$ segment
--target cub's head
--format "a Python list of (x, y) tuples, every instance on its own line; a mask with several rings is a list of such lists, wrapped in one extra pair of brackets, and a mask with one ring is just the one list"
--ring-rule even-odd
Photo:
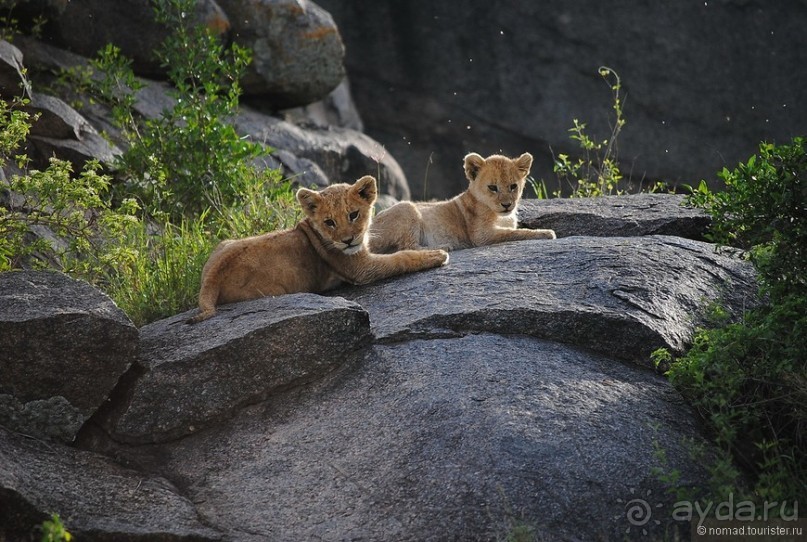
[(515, 212), (518, 203), (521, 197), (526, 177), (529, 173), (533, 159), (532, 154), (526, 153), (514, 159), (499, 155), (492, 155), (487, 158), (482, 158), (479, 154), (471, 153), (464, 158), (464, 169), (470, 184), (469, 191), (481, 202), (485, 204), (494, 212), (500, 215), (509, 215)]
[(311, 224), (328, 246), (342, 251), (347, 254), (355, 254), (365, 247), (367, 240), (367, 233), (370, 225), (372, 208), (377, 196), (376, 179), (371, 176), (364, 176), (352, 185), (344, 184), (334, 184), (320, 191), (315, 191), (304, 188), (298, 190), (296, 196)]

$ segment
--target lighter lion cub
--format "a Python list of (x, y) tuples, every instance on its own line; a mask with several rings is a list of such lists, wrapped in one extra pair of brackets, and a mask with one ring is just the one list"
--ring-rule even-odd
[(410, 250), (387, 255), (371, 254), (367, 247), (367, 234), (371, 219), (371, 210), (377, 196), (376, 180), (370, 176), (364, 176), (353, 184), (335, 184), (318, 192), (302, 188), (296, 194), (306, 216), (295, 228), (237, 240), (222, 241), (211, 254), (203, 269), (199, 303), (200, 312), (187, 323), (195, 323), (215, 315), (217, 305), (269, 296), (301, 292), (323, 292), (344, 283), (365, 284), (392, 276), (441, 266), (448, 262), (448, 254), (441, 250), (419, 251)]
[(470, 185), (466, 191), (450, 200), (439, 202), (399, 202), (376, 216), (370, 231), (370, 248), (373, 253), (388, 253), (398, 250), (431, 247), (452, 250), (493, 244), (508, 241), (532, 239), (555, 239), (554, 230), (536, 229), (517, 229), (516, 208), (521, 196), (533, 159), (531, 154), (525, 153), (515, 159), (494, 155), (484, 158), (473, 152), (464, 158), (464, 170)]

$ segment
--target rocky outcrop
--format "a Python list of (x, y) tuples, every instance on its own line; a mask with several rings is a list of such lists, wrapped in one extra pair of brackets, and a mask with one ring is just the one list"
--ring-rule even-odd
[(613, 121), (609, 86), (598, 76), (598, 66), (608, 65), (621, 75), (626, 123), (618, 142), (622, 172), (636, 180), (649, 179), (695, 184), (701, 179), (716, 181), (714, 173), (755, 153), (761, 140), (783, 142), (803, 133), (807, 122), (807, 91), (802, 70), (793, 68), (805, 64), (804, 51), (797, 47), (807, 23), (807, 7), (802, 0), (786, 0), (773, 4), (756, 0), (727, 0), (678, 4), (648, 2), (623, 10), (599, 1), (569, 3), (561, 0), (529, 3), (515, 0), (494, 3), (468, 0), (427, 4), (396, 2), (357, 2), (350, 0), (322, 0), (318, 3), (332, 14), (345, 40), (347, 72), (368, 134), (385, 145), (406, 171), (413, 193), (424, 199), (451, 197), (466, 187), (461, 165), (466, 152), (518, 154), (529, 150), (535, 157), (534, 178), (546, 180), (551, 192), (557, 186), (551, 153), (583, 154), (567, 132), (576, 118), (583, 122), (595, 142), (607, 138)]
[[(602, 237), (572, 235), (555, 240), (517, 242), (454, 252), (448, 266), (357, 288), (347, 286), (327, 296), (300, 294), (223, 306), (215, 317), (195, 325), (184, 324), (189, 312), (141, 328), (139, 360), (114, 389), (113, 397), (84, 426), (76, 443), (84, 452), (49, 443), (48, 453), (24, 438), (0, 430), (0, 505), (13, 512), (0, 520), (0, 532), (25, 533), (50, 510), (61, 513), (67, 526), (91, 540), (219, 539), (231, 541), (276, 540), (496, 540), (527, 528), (547, 540), (653, 539), (689, 531), (689, 523), (676, 524), (671, 513), (675, 499), (657, 472), (678, 472), (680, 485), (703, 486), (709, 476), (691, 454), (693, 442), (710, 454), (695, 415), (649, 362), (649, 352), (660, 346), (679, 352), (686, 347), (706, 306), (718, 300), (736, 315), (757, 301), (754, 267), (737, 253), (700, 241), (665, 235)], [(663, 227), (655, 212), (679, 197), (605, 199), (600, 206), (548, 207), (547, 227), (592, 211), (608, 220), (597, 232), (639, 233)], [(683, 209), (674, 221), (676, 230), (690, 231), (703, 217)], [(100, 512), (98, 502), (120, 492), (122, 500)], [(26, 299), (25, 286), (14, 286), (14, 299)], [(526, 211), (525, 218), (542, 219), (538, 207)], [(63, 370), (62, 381), (71, 382), (72, 364)], [(629, 513), (639, 505), (642, 517)]]
[[(325, 98), (345, 77), (344, 48), (340, 34), (330, 14), (309, 0), (236, 1), (224, 0), (200, 0), (189, 20), (203, 26), (224, 41), (232, 41), (251, 50), (253, 61), (241, 83), (246, 94), (260, 97), (274, 109), (306, 105)], [(130, 59), (139, 75), (160, 79), (164, 78), (166, 69), (153, 53), (162, 44), (169, 29), (154, 20), (153, 2), (146, 0), (120, 0), (112, 11), (103, 0), (73, 0), (69, 2), (36, 1), (48, 19), (47, 34), (52, 43), (86, 57), (92, 57), (109, 43), (114, 44)]]
[(49, 445), (37, 440), (11, 433), (0, 426), (0, 539), (11, 541), (39, 539), (42, 535), (31, 528), (57, 512), (75, 539), (87, 541), (144, 541), (164, 542), (182, 540), (206, 541), (220, 540), (219, 534), (201, 522), (192, 503), (164, 478), (124, 468), (104, 456), (57, 445)]
[[(36, 0), (35, 3), (45, 4), (44, 12), (48, 20), (47, 37), (56, 45), (86, 57), (93, 57), (108, 44), (113, 44), (120, 48), (122, 53), (133, 60), (135, 69), (144, 75), (157, 76), (164, 74), (165, 70), (153, 53), (165, 40), (167, 29), (155, 21), (153, 3), (149, 0), (119, 0), (111, 10), (105, 0), (72, 0), (68, 2), (45, 0)], [(194, 14), (188, 14), (195, 23), (203, 26), (225, 40), (230, 30), (230, 20), (215, 0), (197, 0)]]
[(326, 97), (345, 78), (344, 59), (344, 46), (339, 32), (330, 14), (310, 0), (277, 0), (267, 1), (217, 0), (232, 22), (232, 36), (235, 42), (250, 49), (254, 58), (247, 75), (242, 82), (247, 95), (261, 95), (276, 108), (291, 107), (310, 104)]
[(703, 235), (712, 220), (704, 210), (687, 205), (686, 196), (663, 194), (637, 194), (633, 195), (567, 199), (522, 200), (518, 207), (519, 226), (534, 229), (552, 228), (559, 237), (578, 236), (611, 237), (659, 235), (667, 235), (698, 240), (703, 240)]
[(735, 254), (722, 254), (711, 244), (673, 237), (651, 236), (647, 237), (570, 237), (549, 241), (539, 240), (497, 245), (452, 253), (451, 264), (428, 274), (414, 274), (362, 288), (345, 291), (342, 295), (359, 303), (370, 313), (373, 330), (379, 342), (396, 342), (421, 338), (454, 336), (477, 332), (528, 335), (576, 345), (619, 359), (649, 363), (651, 351), (664, 347), (679, 353), (688, 345), (703, 310), (712, 302), (724, 303), (741, 313), (755, 298), (757, 288), (753, 268)]
[[(360, 132), (350, 128), (318, 125), (308, 121), (304, 109), (287, 116), (298, 121), (299, 125), (265, 113), (251, 106), (242, 106), (232, 122), (239, 133), (274, 150), (259, 166), (281, 170), (286, 177), (301, 185), (323, 187), (335, 182), (350, 182), (368, 173), (376, 174), (382, 194), (398, 199), (408, 199), (410, 195), (406, 177), (395, 159), (379, 144)], [(29, 139), (35, 166), (44, 168), (52, 155), (72, 161), (78, 170), (87, 160), (94, 158), (108, 164), (125, 148), (126, 142), (113, 122), (111, 110), (98, 104), (89, 103), (83, 95), (71, 95), (68, 99), (85, 102), (79, 114), (61, 100), (37, 93), (37, 111), (45, 111), (54, 122), (38, 126), (38, 132)], [(24, 53), (23, 63), (33, 72), (45, 76), (51, 72), (86, 65), (87, 59), (53, 47), (37, 40), (20, 37), (16, 42)], [(144, 87), (137, 93), (134, 110), (145, 119), (158, 119), (164, 110), (173, 106), (169, 84), (141, 78)], [(341, 91), (337, 90), (340, 115), (346, 125), (361, 123), (347, 104), (343, 86)], [(332, 110), (324, 106), (312, 109), (322, 119), (322, 109)]]
[(70, 443), (85, 421), (105, 402), (121, 375), (127, 371), (136, 358), (138, 343), (138, 332), (126, 315), (105, 295), (86, 284), (57, 273), (41, 272), (11, 272), (0, 274), (0, 351), (2, 355), (0, 366), (0, 425), (39, 438), (54, 438)]
[[(310, 294), (296, 294), (274, 298), (265, 298), (220, 309), (216, 317), (192, 326), (186, 323), (191, 312), (145, 326), (141, 330), (138, 376), (132, 385), (117, 390), (125, 398), (105, 423), (114, 439), (129, 442), (148, 442), (170, 440), (195, 432), (233, 415), (239, 408), (265, 399), (280, 389), (316, 378), (339, 365), (354, 351), (367, 345), (371, 339), (367, 313), (359, 306), (339, 298), (325, 298)], [(157, 410), (153, 405), (164, 405)]]

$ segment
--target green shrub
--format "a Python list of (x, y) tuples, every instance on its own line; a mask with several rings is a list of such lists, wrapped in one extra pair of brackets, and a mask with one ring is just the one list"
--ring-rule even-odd
[[(299, 216), (290, 186), (277, 171), (256, 169), (249, 161), (266, 152), (263, 147), (242, 140), (225, 121), (236, 110), (240, 93), (237, 80), (249, 59), (247, 51), (234, 46), (228, 53), (205, 29), (191, 28), (183, 14), (192, 11), (195, 0), (155, 0), (157, 20), (175, 30), (160, 52), (175, 86), (176, 106), (156, 120), (141, 122), (134, 111), (135, 93), (140, 87), (129, 62), (115, 47), (106, 47), (93, 64), (94, 70), (74, 70), (64, 75), (112, 107), (114, 120), (130, 145), (119, 165), (127, 180), (117, 185), (93, 162), (76, 175), (68, 162), (54, 160), (46, 171), (27, 171), (27, 157), (16, 157), (25, 173), (11, 177), (9, 203), (0, 209), (0, 271), (31, 267), (56, 268), (101, 287), (139, 325), (192, 308), (196, 303), (202, 266), (219, 239), (252, 235), (292, 225)], [(12, 103), (0, 106), (0, 151), (4, 160), (10, 158), (28, 134), (31, 118)], [(31, 229), (41, 225), (54, 232), (55, 240), (33, 240)]]
[(753, 156), (732, 171), (724, 168), (718, 175), (727, 188), (722, 192), (711, 192), (703, 181), (690, 197), (690, 203), (705, 208), (712, 217), (711, 237), (715, 242), (748, 249), (767, 287), (771, 288), (773, 295), (804, 294), (807, 289), (807, 170), (807, 140), (796, 138), (788, 145), (759, 144), (759, 155)]
[[(133, 200), (124, 200), (115, 211), (110, 206), (109, 198), (110, 178), (100, 173), (98, 162), (89, 162), (76, 177), (71, 163), (53, 158), (46, 170), (27, 170), (27, 156), (16, 156), (17, 165), (26, 172), (8, 178), (8, 203), (0, 208), (0, 272), (24, 267), (43, 268), (49, 267), (87, 277), (97, 277), (103, 273), (101, 253), (109, 238), (115, 238), (135, 220), (136, 205)], [(30, 127), (30, 116), (16, 107), (25, 103), (24, 99), (13, 105), (0, 99), (0, 166), (6, 165), (15, 151), (25, 139)], [(54, 234), (55, 238), (34, 236), (32, 232), (41, 225)], [(99, 231), (104, 231), (106, 236), (99, 235)]]
[(201, 213), (209, 206), (228, 207), (236, 203), (243, 192), (254, 160), (269, 153), (269, 149), (241, 137), (227, 121), (236, 113), (241, 93), (239, 81), (251, 59), (250, 51), (235, 44), (225, 48), (207, 28), (193, 24), (187, 14), (193, 12), (197, 0), (153, 0), (155, 19), (171, 31), (155, 53), (167, 73), (173, 89), (168, 93), (175, 102), (156, 119), (140, 119), (134, 108), (137, 92), (143, 87), (131, 69), (132, 62), (114, 45), (105, 46), (91, 63), (92, 70), (72, 70), (61, 75), (73, 87), (85, 89), (93, 98), (112, 107), (114, 121), (126, 142), (126, 148), (119, 164), (120, 172), (126, 181), (123, 191), (138, 198), (149, 214), (167, 213), (174, 222)]
[(44, 521), (39, 528), (42, 533), (41, 542), (70, 542), (73, 540), (73, 536), (64, 526), (59, 515), (57, 514), (52, 514), (50, 519)]
[(727, 187), (724, 192), (713, 193), (702, 183), (690, 198), (691, 202), (706, 209), (712, 217), (711, 237), (717, 242), (745, 248), (759, 270), (765, 304), (746, 313), (740, 322), (726, 322), (698, 331), (691, 349), (686, 355), (673, 361), (666, 375), (705, 419), (722, 454), (715, 463), (712, 491), (722, 498), (729, 492), (741, 493), (746, 479), (753, 496), (761, 500), (795, 503), (807, 496), (807, 391), (807, 292), (804, 275), (807, 226), (805, 220), (807, 159), (804, 139), (797, 138), (789, 145), (760, 144), (760, 153), (732, 171), (725, 169), (719, 174)]

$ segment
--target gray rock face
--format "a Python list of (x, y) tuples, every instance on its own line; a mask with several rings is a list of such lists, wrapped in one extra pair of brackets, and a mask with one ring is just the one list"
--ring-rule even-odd
[(245, 2), (241, 0), (217, 0), (232, 21), (232, 36), (235, 41), (253, 51), (253, 61), (242, 83), (247, 94), (260, 95), (277, 108), (293, 107), (313, 103), (327, 96), (345, 78), (344, 59), (344, 47), (339, 32), (330, 15), (316, 4), (308, 0), (266, 0)]
[(30, 94), (30, 86), (23, 74), (23, 58), (22, 54), (18, 48), (6, 41), (0, 39), (0, 96), (8, 99), (25, 94)]
[[(252, 107), (243, 106), (232, 122), (240, 134), (276, 149), (273, 154), (259, 166), (280, 169), (284, 175), (303, 186), (326, 186), (334, 182), (350, 182), (369, 173), (378, 177), (381, 192), (397, 199), (408, 199), (410, 195), (406, 177), (397, 162), (380, 144), (358, 131), (348, 128), (318, 126), (304, 120), (301, 115), (289, 115), (302, 120), (300, 126), (263, 113)], [(79, 167), (89, 158), (94, 157), (108, 164), (120, 151), (118, 146), (125, 147), (126, 143), (112, 122), (111, 112), (105, 107), (88, 104), (81, 112), (87, 122), (110, 138), (116, 145), (111, 145), (93, 130), (83, 130), (81, 139), (73, 140), (39, 136), (32, 137), (42, 165), (53, 154), (68, 159)], [(30, 68), (42, 72), (84, 65), (88, 60), (32, 39), (20, 38), (19, 42)], [(173, 106), (174, 101), (169, 94), (170, 88), (166, 83), (141, 79), (145, 86), (137, 95), (134, 107), (137, 113), (148, 119), (158, 118), (164, 110)], [(70, 99), (82, 99), (79, 95)]]
[(755, 274), (751, 265), (732, 254), (721, 254), (710, 244), (673, 237), (652, 236), (628, 238), (570, 237), (556, 240), (507, 243), (452, 253), (450, 265), (425, 274), (415, 274), (361, 288), (339, 291), (342, 295), (359, 303), (369, 312), (374, 333), (379, 341), (388, 342), (480, 332), (527, 335), (576, 345), (620, 359), (649, 363), (650, 353), (661, 346), (680, 353), (688, 343), (702, 312), (711, 301), (722, 301), (740, 312), (756, 298)]
[[(111, 43), (119, 47), (124, 55), (133, 60), (135, 69), (145, 75), (159, 75), (165, 72), (152, 52), (164, 41), (167, 29), (154, 20), (153, 3), (148, 0), (118, 0), (114, 9), (109, 9), (109, 4), (103, 0), (71, 0), (65, 4), (49, 12), (49, 23), (53, 38), (57, 44), (86, 57), (94, 57), (99, 50)], [(192, 18), (215, 34), (224, 37), (230, 29), (230, 23), (226, 15), (214, 0), (198, 0)]]
[(71, 279), (59, 273), (39, 272), (12, 272), (0, 274), (0, 351), (2, 355), (0, 366), (0, 425), (41, 438), (53, 438), (69, 442), (74, 439), (80, 427), (105, 401), (120, 377), (135, 360), (138, 346), (138, 332), (123, 312), (106, 296), (85, 283)]
[(574, 235), (604, 237), (627, 236), (668, 235), (698, 240), (703, 240), (703, 235), (710, 223), (710, 217), (703, 210), (687, 206), (683, 195), (648, 194), (591, 198), (531, 200), (521, 200), (518, 211), (520, 227), (536, 229), (552, 228), (560, 238)]
[(114, 439), (127, 442), (160, 441), (176, 438), (194, 432), (231, 415), (244, 405), (262, 400), (278, 389), (320, 376), (340, 363), (353, 351), (367, 345), (371, 339), (367, 313), (357, 305), (339, 298), (324, 298), (311, 294), (298, 294), (272, 298), (265, 298), (220, 309), (216, 317), (195, 325), (185, 324), (192, 311), (141, 327), (140, 364), (144, 372), (129, 391), (122, 392), (128, 399), (107, 424)]
[[(121, 379), (110, 402), (85, 425), (77, 446), (107, 453), (128, 470), (90, 453), (53, 447), (46, 453), (33, 443), (0, 430), (0, 504), (7, 513), (0, 521), (0, 535), (26, 533), (50, 511), (60, 512), (68, 527), (101, 540), (402, 540), (500, 540), (529, 527), (540, 540), (591, 540), (658, 539), (689, 533), (690, 526), (673, 521), (674, 498), (656, 472), (680, 472), (680, 484), (696, 487), (707, 484), (708, 472), (692, 454), (693, 441), (710, 453), (696, 417), (665, 379), (648, 368), (649, 352), (662, 345), (679, 352), (687, 345), (706, 305), (718, 299), (736, 314), (756, 301), (754, 267), (735, 253), (681, 237), (654, 235), (629, 237), (567, 237), (556, 240), (510, 243), (454, 252), (448, 266), (358, 288), (344, 288), (327, 297), (304, 293), (224, 306), (216, 317), (192, 326), (183, 324), (190, 312), (141, 328), (140, 362)], [(599, 232), (642, 232), (664, 227), (654, 214), (664, 203), (630, 198), (607, 200), (594, 213), (608, 219)], [(627, 516), (639, 498), (651, 514), (639, 528)], [(702, 218), (683, 211), (673, 222), (683, 231)], [(576, 212), (563, 208), (545, 226)], [(583, 204), (578, 214), (593, 212)]]
[(409, 199), (411, 195), (406, 177), (395, 159), (378, 143), (360, 132), (348, 129), (334, 127), (324, 128), (311, 125), (299, 126), (261, 113), (245, 106), (234, 120), (235, 127), (241, 133), (250, 135), (254, 140), (263, 142), (274, 148), (281, 149), (318, 165), (329, 182), (352, 182), (364, 175), (371, 174), (377, 178), (380, 192), (398, 199)]
[(802, 0), (787, 0), (775, 3), (741, 0), (631, 5), (629, 9), (602, 2), (526, 2), (514, 0), (494, 3), (463, 0), (452, 2), (357, 2), (348, 0), (320, 0), (320, 4), (333, 15), (345, 41), (347, 69), (353, 92), (369, 136), (383, 143), (406, 171), (413, 192), (425, 199), (451, 197), (465, 188), (461, 165), (466, 152), (518, 154), (529, 150), (536, 158), (532, 174), (555, 188), (551, 153), (581, 154), (568, 132), (575, 118), (587, 124), (594, 141), (608, 137), (612, 103), (608, 86), (598, 75), (598, 66), (611, 66), (622, 78), (626, 124), (619, 141), (622, 170), (635, 180), (646, 178), (693, 184), (704, 178), (711, 181), (724, 165), (731, 167), (757, 151), (760, 140), (785, 142), (807, 127), (806, 91), (804, 50), (791, 44), (800, 43), (807, 20), (807, 7)]
[(38, 525), (52, 513), (57, 513), (76, 539), (91, 541), (147, 541), (164, 542), (180, 540), (199, 541), (220, 540), (218, 534), (200, 522), (192, 503), (180, 495), (177, 489), (164, 478), (124, 468), (102, 456), (56, 444), (46, 445), (39, 441), (13, 434), (0, 427), (0, 540), (31, 540), (34, 525)]
[(659, 525), (647, 525), (656, 536), (668, 527), (670, 497), (652, 474), (654, 441), (666, 450), (670, 468), (681, 469), (684, 484), (703, 481), (703, 471), (691, 458), (686, 439), (698, 434), (697, 424), (678, 396), (660, 376), (607, 358), (525, 336), (499, 336), (484, 333), (449, 339), (419, 340), (373, 347), (351, 367), (310, 388), (294, 390), (248, 410), (227, 427), (199, 434), (154, 452), (157, 456), (170, 458), (164, 467), (190, 494), (205, 522), (223, 532), (227, 540), (395, 540), (399, 541), (504, 540), (516, 524), (534, 527), (539, 540), (623, 540), (626, 528), (625, 505), (636, 492), (649, 499)]
[[(230, 39), (252, 50), (253, 60), (241, 84), (247, 94), (260, 96), (275, 109), (305, 105), (321, 100), (344, 79), (344, 47), (339, 32), (330, 15), (316, 4), (307, 0), (236, 1), (224, 0), (201, 0), (197, 5), (193, 16), (197, 22), (224, 39)], [(154, 21), (152, 3), (147, 0), (125, 0), (117, 3), (114, 10), (108, 9), (108, 4), (97, 0), (73, 0), (58, 9), (49, 9), (49, 23), (56, 43), (79, 54), (90, 57), (109, 43), (117, 45), (126, 56), (134, 60), (134, 67), (140, 75), (159, 78), (165, 75), (165, 70), (153, 53), (162, 43), (168, 30)]]

